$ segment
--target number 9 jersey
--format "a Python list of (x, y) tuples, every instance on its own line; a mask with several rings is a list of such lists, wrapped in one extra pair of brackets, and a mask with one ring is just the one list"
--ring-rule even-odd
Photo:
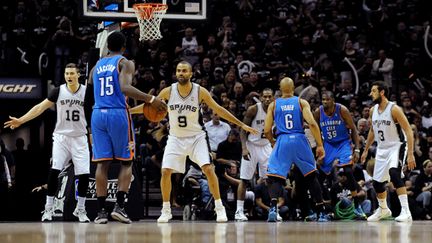
[(178, 83), (171, 84), (171, 89), (168, 104), (169, 123), (170, 127), (169, 134), (173, 136), (180, 137), (190, 137), (195, 136), (199, 134), (203, 134), (204, 132), (202, 120), (200, 114), (199, 103), (200, 105), (199, 96), (200, 87), (198, 84), (192, 83), (192, 88), (189, 94), (185, 97), (181, 96), (178, 91)]

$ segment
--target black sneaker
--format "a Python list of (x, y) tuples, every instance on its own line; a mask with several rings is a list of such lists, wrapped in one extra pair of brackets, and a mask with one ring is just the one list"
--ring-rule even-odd
[(98, 212), (98, 216), (95, 218), (94, 223), (99, 224), (107, 224), (108, 220), (108, 213), (104, 210), (106, 209), (103, 209)]
[(116, 202), (114, 209), (111, 213), (111, 217), (116, 220), (123, 223), (128, 224), (132, 223), (131, 222), (131, 221), (126, 213), (125, 209), (120, 207)]

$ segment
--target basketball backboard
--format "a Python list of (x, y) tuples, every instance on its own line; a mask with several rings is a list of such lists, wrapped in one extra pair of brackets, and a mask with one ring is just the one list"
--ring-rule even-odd
[(207, 0), (130, 0), (81, 0), (81, 12), (83, 17), (96, 19), (97, 20), (131, 21), (136, 20), (136, 18), (132, 6), (136, 3), (141, 3), (145, 2), (150, 3), (163, 3), (168, 5), (168, 9), (163, 18), (166, 19), (175, 19), (198, 20), (206, 19), (207, 4)]

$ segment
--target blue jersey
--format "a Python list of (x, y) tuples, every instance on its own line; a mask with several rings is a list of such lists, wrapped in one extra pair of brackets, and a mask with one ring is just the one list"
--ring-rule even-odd
[(94, 92), (95, 102), (94, 109), (118, 108), (122, 109), (126, 109), (127, 105), (126, 96), (122, 92), (120, 86), (119, 71), (119, 61), (125, 57), (119, 55), (115, 55), (117, 56), (106, 57), (99, 60), (95, 66), (93, 73)]
[(341, 105), (336, 102), (335, 112), (330, 116), (325, 114), (323, 106), (320, 106), (320, 125), (324, 142), (331, 143), (337, 143), (346, 140), (350, 140), (350, 134), (346, 126), (346, 124), (341, 115)]
[(303, 119), (301, 107), (299, 97), (295, 96), (288, 98), (279, 98), (275, 100), (274, 119), (275, 124), (277, 129), (276, 135), (283, 134), (304, 134)]

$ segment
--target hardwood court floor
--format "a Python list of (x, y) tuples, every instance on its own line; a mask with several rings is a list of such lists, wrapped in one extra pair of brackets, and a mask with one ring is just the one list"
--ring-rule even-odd
[(110, 222), (106, 225), (71, 223), (0, 223), (0, 243), (22, 243), (40, 242), (47, 243), (116, 242), (160, 242), (165, 243), (188, 242), (219, 242), (223, 243), (242, 242), (250, 243), (259, 242), (299, 242), (303, 243), (312, 242), (347, 243), (351, 242), (376, 243), (398, 242), (403, 243), (425, 243), (432, 242), (432, 221), (417, 221), (410, 223), (399, 223), (392, 221), (385, 221), (374, 223), (370, 223), (362, 221), (352, 222), (332, 222), (328, 223), (304, 222), (285, 222), (281, 223), (249, 222), (242, 223), (238, 222), (218, 223), (211, 221), (200, 221), (190, 222), (174, 221), (168, 224), (158, 224), (153, 220), (146, 220), (127, 225), (116, 222)]

